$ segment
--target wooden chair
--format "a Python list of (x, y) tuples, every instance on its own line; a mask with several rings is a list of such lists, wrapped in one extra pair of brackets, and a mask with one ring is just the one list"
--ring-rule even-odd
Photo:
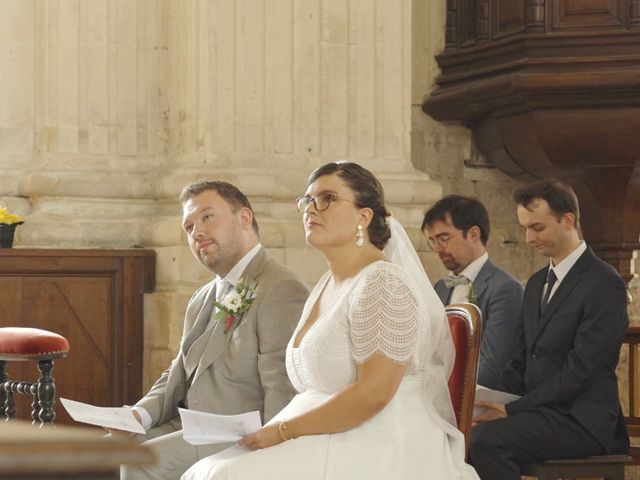
[[(11, 327), (0, 328), (0, 415), (8, 419), (14, 419), (16, 413), (14, 393), (29, 394), (33, 397), (32, 408), (32, 418), (34, 423), (52, 424), (55, 418), (55, 412), (53, 406), (55, 402), (55, 383), (51, 375), (54, 365), (54, 360), (66, 357), (69, 350), (69, 342), (63, 337), (55, 333), (35, 328)], [(14, 381), (9, 379), (6, 368), (6, 363), (16, 361), (37, 361), (40, 374), (38, 382)]]
[(446, 311), (456, 353), (453, 370), (449, 379), (448, 385), (457, 422), (459, 428), (465, 436), (465, 453), (468, 449), (473, 412), (482, 325), (482, 318), (480, 310), (476, 305), (468, 303), (448, 305)]
[[(626, 426), (630, 436), (635, 438), (640, 443), (640, 326), (634, 326), (629, 328), (625, 336), (623, 347), (627, 348), (628, 358), (628, 414), (625, 418)], [(629, 453), (632, 465), (640, 465), (640, 446), (632, 446)]]
[[(607, 480), (624, 480), (625, 474), (625, 465), (640, 465), (640, 447), (632, 446), (628, 455), (608, 455), (594, 456), (582, 459), (552, 460), (526, 465), (521, 470), (522, 474), (527, 476), (536, 477), (540, 480), (575, 479), (586, 477), (591, 478), (603, 478)], [(628, 356), (628, 413), (625, 417), (625, 421), (630, 437), (640, 437), (640, 327), (630, 327), (625, 336), (623, 348), (627, 348)]]

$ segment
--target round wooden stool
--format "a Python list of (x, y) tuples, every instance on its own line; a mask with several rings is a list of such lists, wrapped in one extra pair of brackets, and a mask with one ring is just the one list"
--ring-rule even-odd
[[(34, 423), (51, 424), (55, 418), (55, 412), (53, 408), (55, 401), (55, 387), (54, 380), (51, 375), (55, 359), (64, 358), (69, 352), (69, 343), (63, 336), (49, 331), (34, 328), (14, 327), (0, 328), (0, 415), (8, 419), (15, 418), (15, 406), (14, 393), (29, 394), (33, 396), (32, 409), (32, 416)], [(37, 382), (15, 381), (9, 379), (6, 369), (6, 363), (14, 361), (37, 361), (40, 376)]]

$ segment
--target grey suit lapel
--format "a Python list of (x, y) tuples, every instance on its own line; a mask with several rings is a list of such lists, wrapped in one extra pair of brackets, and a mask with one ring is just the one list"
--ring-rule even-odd
[(473, 291), (475, 295), (477, 302), (480, 303), (482, 295), (484, 294), (487, 289), (489, 284), (489, 280), (495, 271), (495, 267), (491, 260), (487, 258), (487, 260), (478, 273), (478, 274), (473, 282)]
[[(218, 321), (212, 328), (205, 345), (204, 350), (200, 357), (194, 377), (193, 382), (201, 375), (225, 350), (234, 331), (231, 330), (224, 334), (224, 322)], [(252, 281), (259, 282), (259, 277), (265, 268), (266, 262), (266, 255), (263, 247), (261, 248), (242, 274), (242, 278), (246, 281)], [(250, 308), (234, 326), (234, 330), (244, 320), (242, 319), (252, 313)], [(259, 292), (259, 284), (258, 286), (258, 294)]]
[(182, 353), (186, 355), (193, 343), (203, 334), (206, 329), (212, 314), (213, 308), (213, 303), (216, 293), (216, 289), (215, 282), (211, 282), (212, 286), (207, 293), (206, 293), (196, 319), (192, 327), (185, 337), (185, 339), (182, 345)]

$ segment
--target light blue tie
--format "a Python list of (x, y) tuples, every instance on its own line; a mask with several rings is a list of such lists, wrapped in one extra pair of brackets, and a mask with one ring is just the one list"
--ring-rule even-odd
[(468, 278), (463, 275), (450, 274), (444, 277), (443, 280), (447, 288), (451, 288), (460, 285), (467, 285), (471, 282)]

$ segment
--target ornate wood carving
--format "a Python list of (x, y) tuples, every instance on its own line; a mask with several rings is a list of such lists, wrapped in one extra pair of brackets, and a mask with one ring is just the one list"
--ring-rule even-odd
[(540, 30), (544, 28), (545, 10), (545, 4), (544, 0), (529, 0), (527, 8), (527, 30), (530, 31)]
[[(56, 361), (54, 374), (57, 396), (103, 406), (118, 406), (135, 402), (141, 397), (143, 358), (143, 293), (153, 291), (155, 283), (155, 253), (150, 250), (68, 250), (0, 249), (0, 301), (3, 305), (2, 326), (25, 326), (47, 329), (61, 334), (69, 340), (70, 350), (67, 358)], [(23, 379), (38, 378), (33, 362), (11, 362), (7, 367), (10, 377)], [(64, 410), (58, 405), (56, 423), (72, 423)], [(25, 403), (18, 408), (18, 412), (30, 412), (29, 404)], [(27, 402), (27, 398), (20, 397), (15, 400)]]
[(640, 23), (640, 0), (631, 0), (630, 4), (629, 9), (630, 20), (631, 24), (636, 23)]
[[(461, 121), (473, 129), (478, 147), (491, 162), (513, 177), (524, 180), (554, 176), (564, 178), (576, 188), (582, 207), (582, 224), (585, 237), (601, 256), (614, 265), (627, 281), (632, 278), (631, 259), (634, 250), (639, 249), (640, 225), (640, 33), (638, 0), (489, 0), (489, 36), (484, 42), (469, 46), (459, 44), (436, 57), (442, 71), (434, 92), (424, 100), (423, 110), (438, 120)], [(479, 1), (465, 0), (467, 11), (482, 7)]]
[(446, 32), (445, 37), (445, 42), (446, 48), (455, 48), (457, 45), (458, 16), (458, 0), (447, 0)]
[(477, 35), (478, 42), (486, 42), (489, 37), (489, 19), (490, 11), (489, 0), (478, 0), (477, 18), (478, 22)]
[(494, 38), (497, 39), (520, 32), (525, 31), (526, 17), (526, 6), (525, 2), (509, 0), (496, 0), (495, 5), (495, 23)]
[(556, 2), (554, 6), (552, 22), (554, 30), (577, 28), (593, 28), (604, 29), (614, 26), (622, 26), (626, 15), (622, 4), (624, 0), (592, 0), (588, 1), (580, 0), (561, 0)]

